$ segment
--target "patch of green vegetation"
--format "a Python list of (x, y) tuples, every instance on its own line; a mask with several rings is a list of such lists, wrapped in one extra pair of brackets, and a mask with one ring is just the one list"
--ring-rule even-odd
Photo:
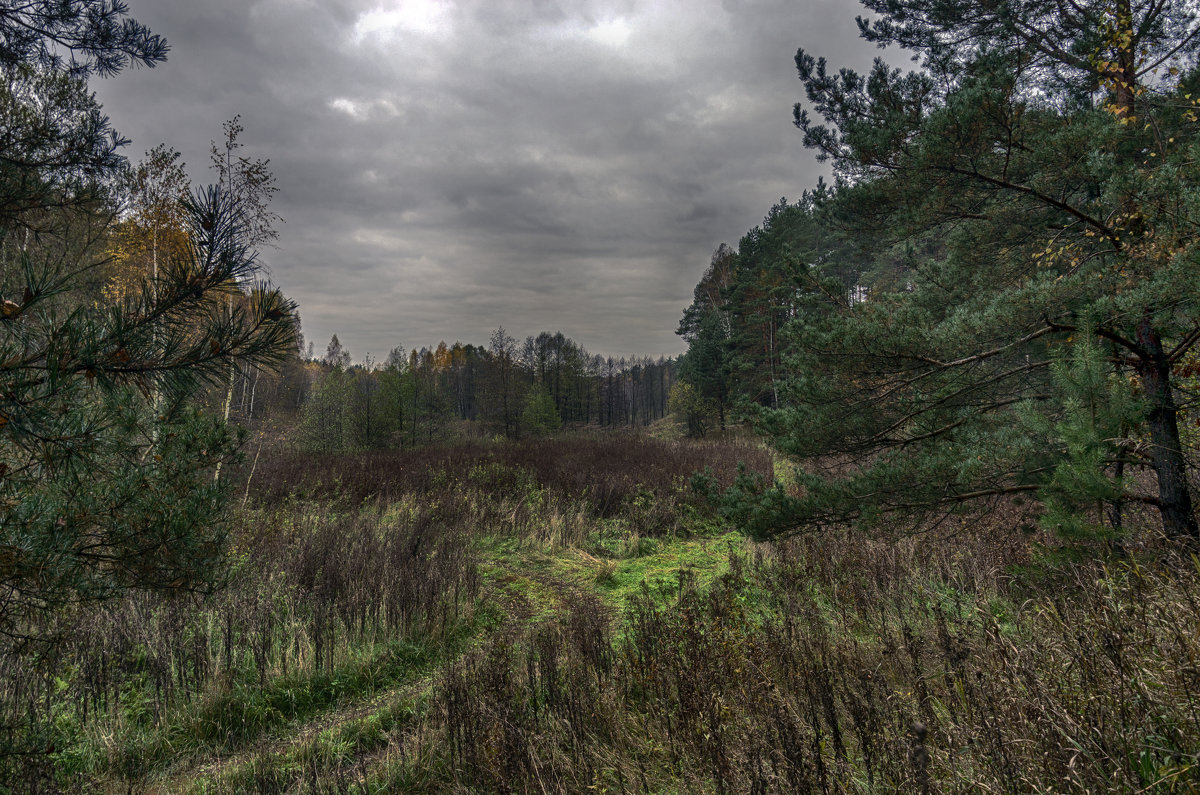
[[(207, 693), (196, 702), (170, 716), (157, 727), (131, 732), (117, 739), (109, 757), (110, 771), (128, 779), (141, 779), (152, 772), (165, 770), (198, 755), (231, 753), (268, 734), (284, 734), (297, 724), (351, 699), (369, 697), (376, 692), (412, 681), (434, 669), (438, 664), (457, 655), (481, 628), (481, 621), (463, 622), (442, 636), (397, 641), (365, 649), (330, 671), (277, 677), (262, 687), (252, 677), (240, 677), (222, 690)], [(70, 753), (74, 762), (104, 758), (99, 749), (75, 748)]]
[(696, 588), (708, 588), (717, 577), (728, 571), (730, 551), (744, 552), (747, 542), (740, 532), (730, 531), (717, 536), (710, 536), (688, 539), (664, 539), (652, 553), (623, 560), (618, 564), (610, 577), (599, 583), (602, 593), (611, 603), (622, 604), (631, 596), (643, 591), (643, 585), (651, 593), (667, 597), (677, 592), (689, 580)]
[(986, 613), (994, 624), (1004, 636), (1009, 637), (1016, 635), (1021, 628), (1020, 618), (1021, 620), (1020, 607), (1011, 600), (999, 595), (995, 595), (988, 600), (985, 606)]
[(775, 480), (784, 485), (786, 488), (795, 486), (797, 481), (796, 474), (796, 464), (787, 457), (781, 454), (776, 453), (773, 458), (773, 473)]
[(588, 549), (556, 548), (526, 544), (515, 538), (492, 538), (480, 545), (481, 571), (485, 580), (509, 595), (525, 599), (534, 610), (529, 620), (538, 621), (553, 618), (561, 600), (559, 591), (565, 588), (593, 589), (604, 601), (615, 607), (622, 606), (628, 598), (646, 589), (666, 596), (678, 591), (682, 579), (697, 587), (705, 588), (727, 570), (730, 551), (745, 552), (747, 541), (743, 535), (735, 531), (713, 533), (706, 525), (704, 534), (688, 538), (670, 537), (642, 537), (628, 530), (628, 525), (618, 519), (601, 523), (586, 545)]
[(245, 761), (219, 769), (192, 782), (186, 791), (192, 795), (213, 795), (261, 790), (266, 782), (285, 789), (303, 780), (336, 783), (359, 774), (354, 768), (355, 761), (385, 748), (400, 735), (418, 725), (429, 707), (430, 688), (425, 687), (412, 694), (400, 696), (366, 714), (343, 721), (276, 750), (257, 753)]
[(667, 441), (678, 441), (686, 437), (686, 428), (677, 419), (674, 415), (669, 414), (665, 417), (654, 421), (647, 427), (647, 434), (652, 438)]
[(496, 589), (496, 593), (506, 604), (495, 605), (498, 609), (504, 612), (507, 620), (515, 620), (536, 623), (553, 618), (561, 608), (555, 589), (547, 583), (527, 574), (522, 574), (519, 569), (508, 569), (501, 566), (495, 566), (490, 573), (485, 574), (485, 581), (490, 581)]

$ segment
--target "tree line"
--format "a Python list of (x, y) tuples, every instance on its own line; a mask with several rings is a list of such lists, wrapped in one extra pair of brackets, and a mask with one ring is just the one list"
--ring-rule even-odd
[(982, 4), (956, 0), (863, 0), (872, 17), (857, 20), (866, 40), (914, 52), (919, 67), (905, 72), (878, 58), (868, 74), (836, 69), (801, 48), (795, 62), (808, 99), (794, 110), (806, 146), (834, 167), (834, 183), (819, 183), (793, 203), (782, 201), (733, 248), (717, 249), (679, 326), (688, 348), (678, 367), (697, 421), (723, 424), (729, 412), (762, 430), (799, 462), (796, 488), (747, 480), (725, 495), (727, 507), (760, 533), (773, 534), (846, 521), (864, 524), (988, 508), (1001, 500), (1038, 499), (1043, 524), (1065, 535), (1119, 539), (1131, 505), (1151, 506), (1173, 539), (1200, 541), (1193, 501), (1197, 343), (1200, 339), (1200, 135), (1200, 71), (1195, 64), (1200, 32), (1194, 5), (1168, 0), (1082, 4), (1024, 0)]
[(543, 332), (520, 343), (502, 328), (497, 328), (486, 346), (440, 342), (435, 348), (393, 349), (383, 362), (351, 363), (351, 354), (334, 334), (321, 360), (311, 358), (281, 372), (274, 393), (290, 396), (299, 417), (292, 442), (309, 452), (338, 453), (367, 449), (414, 447), (465, 435), (485, 435), (510, 439), (555, 433), (565, 427), (640, 427), (663, 418), (668, 413), (668, 396), (676, 378), (673, 358), (615, 358), (593, 355), (562, 333)]

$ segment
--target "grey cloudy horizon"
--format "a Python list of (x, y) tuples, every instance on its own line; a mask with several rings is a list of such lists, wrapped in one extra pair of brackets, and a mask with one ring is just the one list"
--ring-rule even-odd
[(125, 153), (134, 161), (160, 142), (181, 151), (194, 183), (211, 182), (208, 152), (224, 121), (240, 114), (244, 156), (269, 159), (279, 190), (272, 207), (284, 220), (276, 248), (262, 252), (273, 282), (299, 303), (305, 335), (320, 353), (334, 333), (357, 360), (444, 341), (483, 344), (499, 325), (516, 337), (559, 330), (595, 354), (673, 356), (685, 348), (674, 332), (712, 253), (721, 242), (733, 246), (781, 197), (796, 198), (828, 171), (805, 148), (791, 121), (791, 106), (803, 96), (792, 61), (798, 46), (829, 58), (832, 65), (865, 68), (878, 51), (857, 39), (857, 5), (846, 0), (144, 0), (128, 0), (130, 15), (169, 41), (168, 62), (92, 83), (116, 129), (133, 141)]

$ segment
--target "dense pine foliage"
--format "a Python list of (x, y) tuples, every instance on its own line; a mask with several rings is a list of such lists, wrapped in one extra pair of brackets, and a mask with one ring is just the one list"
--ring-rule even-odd
[[(134, 172), (117, 152), (123, 141), (112, 131), (84, 80), (90, 72), (115, 73), (132, 60), (152, 66), (166, 54), (163, 41), (124, 16), (124, 5), (106, 2), (6, 4), (0, 13), (0, 381), (0, 652), (31, 664), (62, 637), (56, 626), (59, 612), (84, 609), (129, 589), (207, 589), (219, 578), (226, 513), (225, 493), (214, 473), (237, 453), (237, 432), (199, 411), (196, 399), (204, 385), (216, 383), (233, 364), (275, 367), (294, 344), (293, 306), (280, 292), (257, 281), (256, 252), (246, 239), (246, 213), (226, 184), (192, 190), (175, 182), (165, 196), (148, 199), (152, 177)], [(130, 239), (157, 239), (163, 204), (171, 206), (172, 244), (153, 247), (152, 268), (137, 262)], [(12, 725), (0, 726), (0, 754), (29, 752), (10, 740)]]
[(1172, 538), (1197, 539), (1189, 473), (1194, 346), (1200, 335), (1198, 222), (1196, 19), (1190, 5), (1169, 2), (1063, 5), (1036, 1), (991, 4), (891, 0), (865, 3), (877, 16), (860, 21), (864, 37), (881, 44), (899, 44), (917, 53), (921, 69), (906, 73), (878, 60), (869, 75), (836, 71), (802, 49), (795, 60), (809, 101), (795, 110), (806, 145), (835, 166), (836, 185), (820, 185), (795, 204), (781, 203), (732, 250), (718, 250), (679, 328), (689, 344), (680, 374), (723, 420), (730, 404), (802, 463), (797, 491), (746, 481), (726, 500), (734, 515), (766, 535), (843, 520), (871, 524), (886, 516), (919, 520), (963, 506), (981, 509), (1014, 495), (1033, 494), (1044, 504), (1043, 524), (1069, 535), (1119, 535), (1130, 503), (1154, 505)]

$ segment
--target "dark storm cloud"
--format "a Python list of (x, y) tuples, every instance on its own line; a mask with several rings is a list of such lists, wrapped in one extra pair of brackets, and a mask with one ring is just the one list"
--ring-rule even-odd
[(208, 141), (221, 138), (221, 121), (241, 113), (247, 156), (269, 158), (280, 189), (274, 207), (285, 219), (277, 249), (263, 253), (274, 280), (301, 305), (306, 335), (320, 347), (335, 331), (356, 356), (458, 339), (482, 344), (499, 324), (518, 336), (558, 328), (594, 352), (672, 354), (683, 348), (673, 330), (713, 249), (722, 242), (733, 244), (782, 196), (796, 197), (822, 173), (791, 124), (791, 104), (802, 97), (791, 60), (798, 45), (829, 56), (833, 63), (865, 66), (874, 53), (855, 38), (854, 5), (844, 0), (627, 0), (355, 0), (130, 0), (131, 13), (172, 43), (169, 63), (96, 84), (99, 95), (119, 130), (134, 140), (132, 159), (161, 141), (182, 150), (196, 182), (208, 181)]

